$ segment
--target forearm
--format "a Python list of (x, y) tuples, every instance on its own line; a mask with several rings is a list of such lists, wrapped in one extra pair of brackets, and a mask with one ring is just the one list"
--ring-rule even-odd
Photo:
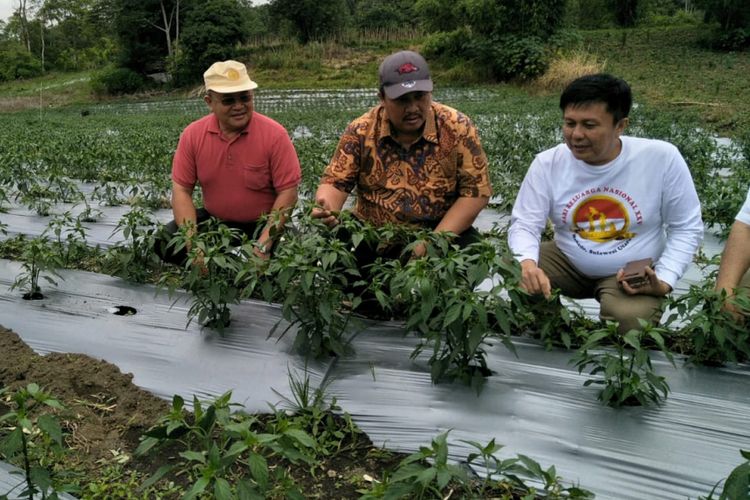
[(174, 219), (178, 226), (181, 226), (187, 222), (194, 224), (197, 222), (196, 209), (192, 197), (192, 191), (180, 186), (181, 187), (173, 188), (171, 201)]
[(730, 295), (738, 285), (743, 276), (750, 267), (750, 249), (750, 226), (739, 221), (735, 221), (733, 225), (722, 255), (721, 262), (716, 284), (716, 290), (726, 290)]
[(258, 238), (258, 245), (265, 246), (271, 238), (271, 232), (274, 228), (283, 227), (291, 211), (295, 205), (298, 199), (297, 188), (295, 187), (284, 190), (278, 193), (271, 209), (271, 214), (275, 214), (270, 217), (267, 223), (261, 232)]
[(462, 233), (471, 227), (474, 221), (483, 208), (487, 206), (489, 198), (485, 197), (478, 197), (474, 198), (464, 197), (459, 197), (445, 214), (435, 229), (435, 232), (447, 231), (457, 235)]
[(338, 212), (342, 209), (349, 195), (349, 193), (340, 190), (333, 185), (326, 183), (321, 183), (316, 191), (315, 198), (316, 202), (323, 208), (328, 211)]

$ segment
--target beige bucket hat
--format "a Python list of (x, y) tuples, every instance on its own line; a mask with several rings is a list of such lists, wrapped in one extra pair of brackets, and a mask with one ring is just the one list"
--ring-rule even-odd
[(232, 60), (227, 60), (214, 63), (203, 74), (206, 91), (210, 90), (219, 93), (231, 93), (245, 91), (254, 89), (258, 87), (257, 83), (250, 79), (247, 72), (246, 66), (242, 63)]

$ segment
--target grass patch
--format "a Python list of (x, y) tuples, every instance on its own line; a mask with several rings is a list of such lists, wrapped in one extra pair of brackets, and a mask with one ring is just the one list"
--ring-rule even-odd
[(661, 107), (696, 110), (704, 117), (706, 127), (730, 136), (750, 126), (750, 77), (750, 52), (723, 53), (713, 52), (704, 48), (699, 44), (708, 31), (702, 26), (583, 31), (583, 45), (586, 51), (607, 61), (605, 69), (627, 80), (633, 88), (635, 100), (644, 100)]

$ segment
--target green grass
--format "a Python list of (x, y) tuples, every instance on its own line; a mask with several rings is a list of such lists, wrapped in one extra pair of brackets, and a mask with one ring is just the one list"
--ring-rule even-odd
[(700, 39), (706, 35), (706, 29), (701, 26), (583, 31), (584, 48), (606, 60), (606, 70), (627, 80), (632, 86), (636, 101), (645, 101), (660, 107), (699, 113), (705, 121), (706, 127), (728, 135), (733, 135), (742, 129), (750, 129), (750, 52), (719, 53), (710, 51), (700, 46)]

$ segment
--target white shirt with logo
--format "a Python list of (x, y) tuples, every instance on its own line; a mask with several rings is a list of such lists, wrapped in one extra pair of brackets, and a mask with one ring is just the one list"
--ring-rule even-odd
[(747, 225), (750, 225), (750, 188), (749, 190), (746, 199), (744, 203), (736, 217), (736, 221), (737, 220)]
[(594, 279), (613, 275), (629, 261), (652, 257), (658, 278), (673, 287), (689, 265), (702, 240), (704, 230), (699, 201), (688, 167), (676, 147), (664, 141), (622, 136), (622, 149), (617, 158), (605, 165), (594, 166), (576, 159), (566, 145), (562, 144), (538, 154), (527, 172), (514, 205), (508, 238), (510, 247), (520, 262), (530, 258), (538, 263), (541, 234), (548, 218), (553, 222), (556, 244), (578, 270)]

